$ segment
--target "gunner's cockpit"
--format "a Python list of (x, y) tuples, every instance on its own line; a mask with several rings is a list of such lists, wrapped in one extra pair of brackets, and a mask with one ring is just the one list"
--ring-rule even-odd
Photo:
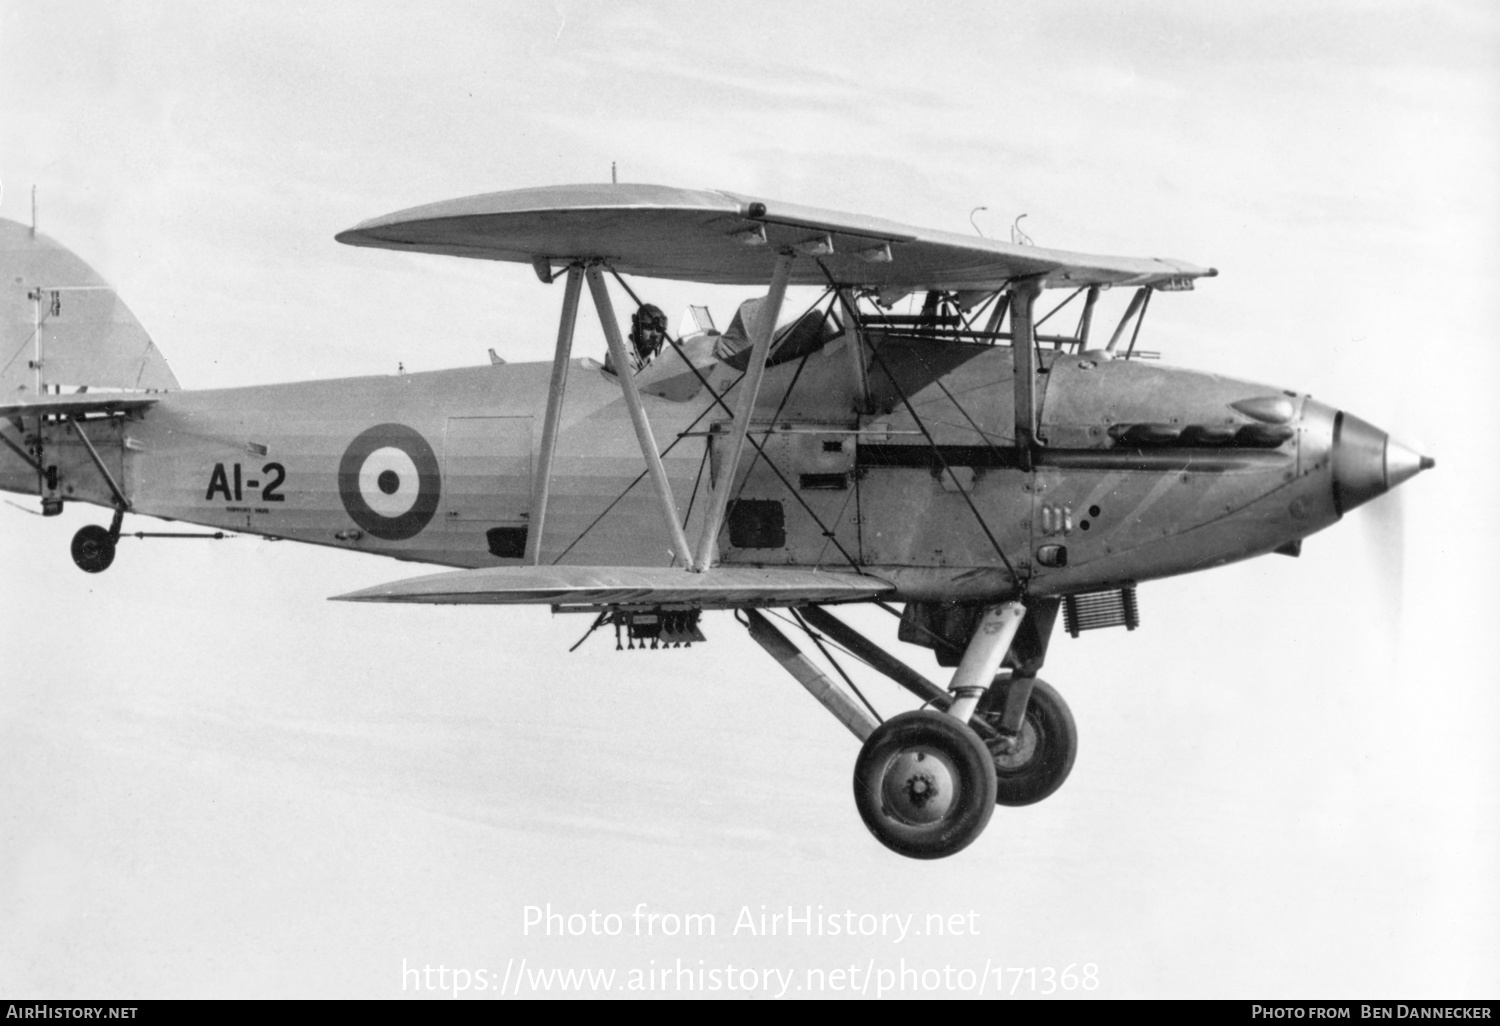
[[(626, 354), (632, 359), (632, 372), (643, 392), (682, 402), (697, 394), (701, 387), (700, 374), (706, 378), (720, 365), (743, 372), (749, 364), (755, 326), (765, 307), (765, 296), (742, 301), (726, 329), (720, 332), (706, 306), (689, 306), (679, 325), (679, 337), (674, 339), (666, 333), (666, 317), (655, 305), (643, 304), (632, 317), (631, 344)], [(775, 329), (767, 364), (768, 368), (815, 353), (843, 334), (843, 325), (833, 310), (815, 308)], [(607, 358), (603, 368), (609, 373), (615, 373), (612, 360)]]

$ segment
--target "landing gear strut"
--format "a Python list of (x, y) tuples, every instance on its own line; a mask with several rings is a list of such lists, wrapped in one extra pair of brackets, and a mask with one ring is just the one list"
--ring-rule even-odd
[(116, 543), (119, 537), (124, 510), (117, 508), (110, 527), (106, 528), (98, 525), (85, 525), (75, 535), (71, 544), (72, 559), (81, 570), (90, 573), (99, 573), (109, 568), (115, 557)]
[[(1030, 612), (1020, 601), (1010, 601), (984, 608), (967, 639), (951, 684), (946, 691), (885, 652), (824, 609), (813, 605), (798, 608), (803, 621), (932, 706), (879, 722), (873, 708), (861, 704), (821, 672), (759, 612), (746, 609), (741, 615), (753, 638), (763, 646), (863, 743), (854, 771), (855, 802), (863, 821), (881, 843), (901, 855), (923, 859), (942, 858), (964, 849), (984, 830), (995, 805), (1018, 806), (1038, 802), (1055, 792), (1067, 778), (1076, 755), (1077, 733), (1069, 708), (1053, 688), (1031, 676), (1041, 664), (1052, 615), (1043, 606), (1041, 626), (1026, 636), (1017, 633)], [(1008, 652), (1016, 670), (1000, 670)]]

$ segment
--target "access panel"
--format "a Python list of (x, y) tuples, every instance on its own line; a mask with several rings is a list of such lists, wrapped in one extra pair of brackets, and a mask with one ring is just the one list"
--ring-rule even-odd
[[(855, 478), (855, 435), (849, 431), (830, 430), (826, 426), (786, 424), (765, 435), (763, 427), (750, 429), (764, 451), (763, 455), (747, 442), (742, 459), (739, 487), (727, 513), (725, 529), (720, 538), (721, 557), (725, 563), (764, 563), (848, 567), (859, 551), (857, 482)], [(719, 438), (714, 438), (715, 473), (719, 472)]]

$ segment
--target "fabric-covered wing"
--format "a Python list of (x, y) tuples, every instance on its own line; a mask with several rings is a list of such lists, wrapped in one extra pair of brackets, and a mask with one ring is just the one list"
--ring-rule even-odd
[(558, 606), (615, 606), (648, 608), (675, 606), (715, 609), (833, 603), (866, 600), (893, 590), (891, 583), (867, 575), (806, 570), (717, 567), (698, 574), (677, 568), (539, 566), (519, 566), (448, 572), (400, 581), (334, 597), (338, 601), (389, 602), (444, 604), (540, 604)]
[(717, 284), (765, 285), (779, 250), (796, 251), (791, 284), (826, 285), (825, 269), (839, 284), (889, 288), (964, 290), (997, 288), (1016, 278), (1039, 277), (1045, 287), (1128, 284), (1187, 289), (1194, 278), (1214, 275), (1217, 271), (1174, 260), (1086, 255), (907, 226), (877, 218), (805, 207), (722, 192), (630, 184), (556, 186), (491, 193), (435, 203), (371, 219), (336, 236), (345, 244), (557, 266), (575, 259), (601, 258), (623, 273)]

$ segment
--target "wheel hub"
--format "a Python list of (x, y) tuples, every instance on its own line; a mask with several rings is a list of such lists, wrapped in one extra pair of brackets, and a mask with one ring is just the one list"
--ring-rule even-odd
[(1029, 763), (1036, 754), (1038, 746), (1038, 735), (1034, 724), (1028, 719), (1023, 722), (1020, 733), (1012, 735), (1001, 735), (991, 746), (997, 769), (1002, 770), (1020, 768)]
[(888, 763), (882, 782), (882, 795), (886, 811), (896, 819), (911, 825), (924, 825), (941, 821), (953, 808), (958, 789), (954, 769), (939, 751), (925, 747), (899, 751)]

